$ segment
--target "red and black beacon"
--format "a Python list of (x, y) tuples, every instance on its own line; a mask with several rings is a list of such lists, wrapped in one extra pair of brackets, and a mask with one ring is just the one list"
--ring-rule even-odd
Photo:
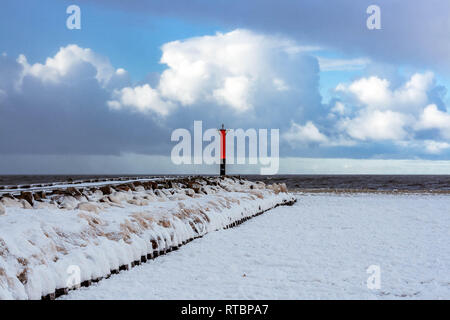
[(222, 128), (220, 129), (218, 129), (220, 133), (220, 139), (221, 137), (220, 144), (221, 144), (220, 151), (220, 176), (225, 176), (226, 174), (226, 169), (225, 171), (226, 165), (226, 137), (227, 129), (224, 128), (224, 124), (222, 124)]

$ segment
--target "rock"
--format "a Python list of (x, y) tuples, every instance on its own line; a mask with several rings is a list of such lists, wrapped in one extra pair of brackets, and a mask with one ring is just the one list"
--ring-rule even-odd
[(140, 181), (136, 181), (132, 183), (136, 188), (143, 185), (144, 184)]
[(60, 208), (65, 209), (71, 210), (75, 208), (77, 206), (78, 202), (73, 196), (65, 196), (60, 199)]
[(33, 193), (33, 197), (35, 201), (41, 201), (42, 200), (40, 196), (40, 194), (39, 196), (36, 192), (34, 195)]
[(140, 199), (133, 199), (126, 201), (130, 204), (138, 206), (144, 206), (148, 205), (148, 202), (144, 200)]
[(104, 186), (100, 188), (100, 190), (103, 194), (104, 195), (110, 195), (112, 192), (111, 187), (107, 186)]
[(8, 197), (4, 197), (1, 199), (1, 203), (6, 207), (9, 207), (22, 208), (23, 206), (19, 200), (10, 198)]
[(280, 192), (280, 186), (278, 184), (274, 183), (273, 183), (271, 187), (270, 185), (270, 189), (272, 189), (273, 190), (275, 194), (279, 194)]
[(285, 183), (281, 183), (279, 184), (280, 190), (281, 192), (285, 193), (289, 192), (288, 191), (287, 187)]
[(95, 189), (91, 196), (97, 199), (99, 199), (103, 197), (103, 192), (101, 190), (97, 189)]
[(122, 201), (127, 200), (126, 198), (127, 198), (125, 194), (122, 192), (116, 192), (113, 194), (109, 195), (109, 197), (108, 197), (111, 202), (118, 204), (122, 204)]
[(33, 204), (33, 194), (30, 192), (21, 192), (20, 197), (19, 195), (18, 199), (22, 199), (27, 201), (30, 205), (31, 207)]
[(260, 199), (264, 199), (264, 197), (262, 193), (262, 192), (255, 190), (251, 190), (249, 193), (254, 195)]
[(36, 201), (33, 206), (34, 209), (56, 209), (58, 208), (55, 204), (47, 202)]
[(256, 188), (260, 189), (264, 189), (266, 188), (266, 184), (263, 182), (262, 181), (258, 181), (256, 184)]
[(5, 207), (1, 204), (0, 205), (0, 216), (5, 215), (6, 215), (6, 211)]
[(145, 192), (145, 188), (142, 186), (137, 186), (135, 189), (136, 192)]
[(93, 203), (87, 202), (82, 202), (81, 204), (80, 202), (76, 208), (77, 209), (90, 212), (98, 213), (99, 209), (99, 207)]
[(32, 205), (26, 200), (24, 199), (20, 199), (20, 202), (22, 206), (22, 208), (27, 209), (33, 209)]
[(68, 189), (67, 187), (67, 192), (68, 192), (73, 196), (82, 195), (82, 192), (76, 188), (74, 187), (69, 187)]
[(157, 188), (157, 184), (153, 182), (149, 181), (148, 182), (144, 182), (142, 183), (144, 187), (146, 190), (155, 189)]
[(42, 199), (46, 199), (46, 195), (45, 191), (38, 191), (34, 193), (34, 199), (37, 201), (41, 201)]
[(88, 202), (88, 198), (86, 196), (82, 195), (79, 195), (75, 196), (75, 199), (80, 202)]
[(199, 187), (194, 187), (193, 190), (196, 194), (200, 194), (200, 192), (201, 188)]
[(116, 186), (115, 189), (120, 191), (124, 191), (126, 192), (132, 189), (130, 187), (129, 185), (118, 185), (120, 186)]

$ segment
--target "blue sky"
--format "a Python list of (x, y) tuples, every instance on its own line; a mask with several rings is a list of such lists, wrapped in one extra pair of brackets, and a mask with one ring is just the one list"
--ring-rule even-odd
[[(450, 23), (448, 17), (450, 5), (447, 1), (431, 0), (428, 6), (421, 1), (359, 1), (339, 0), (332, 4), (326, 1), (206, 1), (202, 0), (140, 1), (6, 1), (0, 4), (0, 90), (0, 151), (3, 155), (2, 173), (37, 173), (49, 157), (52, 165), (43, 169), (47, 173), (83, 173), (82, 158), (118, 162), (110, 165), (111, 173), (133, 172), (142, 157), (168, 157), (173, 146), (169, 136), (175, 128), (191, 128), (194, 120), (203, 120), (206, 127), (216, 127), (223, 122), (234, 128), (280, 128), (280, 157), (288, 159), (343, 159), (367, 161), (367, 171), (373, 173), (370, 160), (385, 161), (393, 170), (377, 165), (376, 170), (391, 173), (402, 166), (397, 160), (420, 161), (425, 172), (433, 162), (450, 160), (450, 94)], [(365, 9), (372, 3), (381, 7), (381, 30), (367, 30)], [(66, 29), (66, 7), (76, 3), (81, 9), (81, 30)], [(284, 172), (304, 172), (294, 160), (285, 161)], [(333, 166), (333, 162), (323, 160), (330, 172), (345, 173), (348, 166)], [(155, 161), (147, 169), (153, 173), (170, 169)], [(450, 173), (440, 164), (433, 172)], [(212, 168), (193, 168), (207, 172)], [(146, 169), (139, 163), (139, 173)]]
[(62, 47), (73, 43), (85, 48), (91, 48), (96, 52), (108, 57), (114, 66), (126, 66), (135, 81), (145, 78), (148, 72), (159, 72), (163, 70), (164, 66), (158, 63), (161, 56), (160, 46), (169, 41), (214, 33), (219, 30), (227, 30), (214, 25), (188, 22), (176, 18), (164, 18), (156, 14), (142, 14), (125, 12), (93, 3), (82, 4), (82, 30), (70, 30), (65, 27), (67, 18), (66, 9), (69, 5), (77, 3), (72, 1), (45, 1), (3, 1), (2, 6), (0, 26), (1, 51), (17, 57), (21, 53), (26, 54), (30, 61), (42, 62), (49, 56), (53, 55)]

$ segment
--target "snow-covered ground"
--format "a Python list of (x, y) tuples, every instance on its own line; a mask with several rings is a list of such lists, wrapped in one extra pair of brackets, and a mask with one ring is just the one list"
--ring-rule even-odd
[[(279, 207), (253, 219), (236, 228), (212, 232), (173, 252), (130, 270), (121, 273), (88, 288), (73, 291), (62, 299), (299, 299), (307, 298), (320, 299), (336, 298), (361, 299), (450, 299), (450, 196), (355, 194), (351, 195), (317, 194), (313, 195), (298, 195), (298, 201), (293, 207)], [(367, 278), (375, 275), (367, 272), (368, 266), (380, 266), (380, 289), (368, 289)]]

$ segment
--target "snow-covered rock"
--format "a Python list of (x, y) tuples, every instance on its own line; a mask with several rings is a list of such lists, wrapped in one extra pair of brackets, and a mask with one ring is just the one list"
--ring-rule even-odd
[(96, 204), (87, 202), (83, 202), (78, 204), (77, 209), (84, 211), (92, 212), (97, 213), (98, 213), (100, 209)]
[(6, 207), (12, 207), (19, 208), (23, 208), (23, 205), (19, 200), (10, 198), (8, 197), (4, 197), (1, 199), (1, 203)]
[(126, 268), (161, 253), (175, 249), (193, 239), (215, 230), (222, 229), (276, 206), (294, 201), (294, 197), (290, 193), (280, 192), (279, 186), (269, 188), (259, 184), (235, 178), (202, 178), (192, 179), (184, 178), (180, 181), (160, 184), (153, 183), (130, 185), (123, 185), (102, 187), (84, 188), (82, 192), (76, 189), (62, 190), (47, 195), (46, 199), (34, 200), (33, 207), (25, 200), (18, 200), (6, 197), (1, 199), (1, 203), (8, 208), (8, 214), (0, 216), (0, 299), (37, 299), (74, 286), (74, 276), (78, 283), (98, 279), (109, 275), (117, 270)]

